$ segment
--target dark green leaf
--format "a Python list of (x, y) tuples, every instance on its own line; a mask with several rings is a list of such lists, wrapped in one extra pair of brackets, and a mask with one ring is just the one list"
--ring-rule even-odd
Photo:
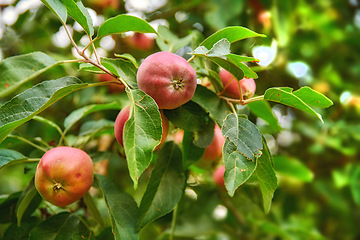
[(137, 79), (136, 81), (137, 68), (133, 63), (132, 61), (127, 60), (119, 58), (115, 59), (106, 58), (102, 58), (101, 60), (103, 65), (109, 70), (116, 75), (121, 77), (125, 82), (133, 88), (137, 88)]
[(26, 161), (28, 158), (26, 157), (22, 154), (14, 150), (8, 149), (0, 149), (0, 169), (5, 166), (10, 166), (10, 165)]
[(82, 0), (61, 0), (66, 7), (68, 13), (74, 20), (78, 22), (89, 36), (92, 36), (94, 33), (93, 23), (91, 18), (87, 10), (81, 1)]
[(102, 130), (110, 128), (113, 129), (114, 127), (114, 123), (115, 122), (104, 119), (99, 119), (101, 120), (88, 121), (84, 123), (81, 127), (79, 132), (79, 136), (81, 136), (90, 135)]
[(357, 166), (354, 171), (351, 177), (350, 184), (351, 191), (353, 196), (353, 198), (356, 204), (360, 205), (360, 166)]
[(238, 26), (234, 26), (232, 27), (228, 27), (218, 31), (207, 38), (199, 45), (204, 46), (208, 49), (212, 48), (215, 43), (224, 38), (225, 38), (231, 43), (247, 38), (256, 37), (266, 37), (265, 35), (254, 32), (246, 28)]
[(165, 144), (159, 153), (156, 163), (144, 195), (141, 201), (139, 209), (138, 230), (148, 223), (170, 212), (180, 200), (184, 190), (186, 179), (182, 165), (182, 154), (180, 148), (173, 142), (166, 142)]
[(111, 219), (113, 232), (115, 236), (115, 239), (128, 240), (138, 240), (138, 234), (136, 230), (138, 211), (137, 205), (133, 198), (129, 195), (120, 191), (109, 179), (101, 175), (97, 175), (100, 187), (103, 193), (110, 216)]
[(182, 141), (183, 155), (183, 161), (184, 169), (186, 169), (201, 158), (205, 150), (205, 148), (201, 148), (197, 146), (193, 143), (194, 137), (194, 133), (190, 132), (184, 131), (183, 142)]
[(4, 198), (4, 195), (0, 200), (0, 223), (9, 223), (16, 220), (15, 217), (16, 215), (15, 210), (17, 202), (21, 195), (21, 192), (18, 192), (11, 194)]
[(275, 191), (277, 187), (277, 178), (274, 169), (272, 157), (267, 145), (265, 141), (265, 139), (263, 139), (263, 145), (264, 147), (262, 156), (260, 156), (257, 160), (255, 173), (256, 173), (259, 183), (262, 195), (263, 202), (263, 206), (265, 213), (268, 213), (270, 209), (272, 199)]
[(125, 32), (132, 31), (143, 33), (156, 33), (156, 31), (152, 28), (150, 24), (143, 20), (139, 18), (129, 15), (122, 14), (115, 17), (111, 18), (107, 20), (99, 27), (97, 39), (111, 34), (117, 34)]
[(223, 121), (227, 115), (231, 112), (228, 105), (225, 100), (224, 100), (220, 98), (212, 91), (203, 86), (199, 85), (198, 85), (192, 100), (193, 101), (198, 104), (208, 112), (209, 112), (210, 116), (211, 117), (216, 121), (219, 126), (223, 126)]
[(106, 225), (105, 224), (101, 215), (92, 197), (88, 191), (83, 198), (84, 202), (85, 203), (88, 210), (94, 219), (99, 223), (102, 228)]
[(0, 64), (0, 97), (4, 97), (17, 89), (21, 85), (33, 79), (50, 68), (58, 64), (54, 59), (44, 53), (40, 52), (35, 52), (27, 54), (15, 56), (4, 59)]
[(274, 163), (276, 172), (284, 176), (287, 176), (292, 177), (305, 182), (310, 182), (312, 181), (314, 176), (311, 170), (300, 161), (298, 159), (286, 157), (287, 156), (274, 156)]
[(160, 143), (162, 132), (161, 119), (157, 104), (151, 97), (140, 90), (127, 90), (129, 97), (132, 101), (129, 119), (126, 122), (124, 128), (124, 147), (130, 175), (134, 183), (134, 187), (136, 188), (139, 177), (148, 166), (152, 160), (154, 148)]
[(59, 79), (46, 81), (40, 83), (16, 96), (0, 107), (0, 128), (0, 142), (2, 142), (10, 132), (12, 132), (17, 127), (26, 122), (39, 113), (58, 100), (74, 91), (84, 88), (89, 85), (83, 83), (78, 79), (74, 77), (64, 77)]
[(278, 123), (278, 122), (277, 118), (273, 115), (272, 110), (268, 102), (266, 101), (255, 101), (257, 102), (252, 102), (247, 104), (247, 105), (250, 109), (252, 113), (254, 113), (257, 117), (261, 118), (267, 122), (272, 127), (276, 130), (279, 131), (281, 128)]
[(63, 25), (64, 23), (65, 25), (67, 18), (67, 12), (66, 8), (62, 2), (57, 0), (41, 0), (51, 11), (55, 13), (55, 15), (59, 18)]

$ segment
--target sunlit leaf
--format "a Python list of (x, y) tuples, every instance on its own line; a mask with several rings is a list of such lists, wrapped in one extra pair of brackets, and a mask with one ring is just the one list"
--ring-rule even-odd
[(41, 0), (51, 11), (55, 13), (55, 15), (59, 18), (63, 25), (64, 23), (65, 25), (67, 18), (67, 12), (66, 8), (62, 2), (58, 0)]
[(89, 36), (92, 36), (94, 33), (93, 23), (89, 13), (88, 11), (80, 0), (61, 0), (66, 7), (67, 11), (67, 12), (74, 20), (78, 22)]

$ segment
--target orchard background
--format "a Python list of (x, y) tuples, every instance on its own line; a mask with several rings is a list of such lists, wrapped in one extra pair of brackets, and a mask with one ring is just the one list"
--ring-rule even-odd
[[(208, 0), (119, 1), (27, 0), (1, 0), (0, 5), (0, 162), (0, 239), (281, 239), (356, 239), (360, 237), (360, 167), (359, 163), (360, 129), (360, 89), (359, 85), (360, 65), (360, 3), (356, 0), (314, 1)], [(153, 152), (161, 137), (161, 118), (154, 100), (137, 88), (136, 73), (143, 59), (158, 51), (168, 51), (184, 57), (196, 71), (198, 86), (192, 100), (179, 108), (163, 111), (169, 122), (169, 131), (165, 142)], [(90, 191), (74, 203), (65, 207), (57, 207), (42, 199), (34, 185), (34, 178), (38, 162), (45, 152), (59, 145), (76, 147), (88, 153), (94, 164), (94, 183)], [(226, 97), (218, 73), (224, 68), (240, 79), (244, 76), (256, 80), (256, 92), (252, 98), (240, 100)], [(125, 137), (124, 148), (115, 140), (114, 124), (119, 111), (130, 104), (132, 108), (129, 121), (146, 132), (145, 142), (136, 131)], [(215, 124), (219, 125), (226, 140), (222, 158), (207, 162), (201, 155), (213, 139)], [(225, 188), (213, 178), (214, 170), (225, 163), (228, 173), (236, 173), (235, 178), (225, 173)], [(146, 154), (130, 153), (132, 147), (141, 145)], [(153, 121), (156, 128), (150, 129), (146, 123)], [(237, 166), (234, 162), (244, 164), (245, 168)], [(140, 111), (140, 105), (146, 109), (145, 113)]]

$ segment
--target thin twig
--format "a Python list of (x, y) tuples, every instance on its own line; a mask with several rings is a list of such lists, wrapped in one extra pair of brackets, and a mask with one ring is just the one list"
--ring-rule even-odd
[(174, 209), (173, 211), (172, 220), (171, 231), (170, 235), (169, 240), (173, 240), (174, 238), (176, 223), (177, 216), (178, 210), (178, 204), (177, 204)]
[(34, 143), (28, 140), (27, 139), (20, 136), (12, 135), (10, 135), (8, 136), (22, 141), (40, 150), (44, 152), (47, 152), (48, 150), (42, 147), (41, 146)]

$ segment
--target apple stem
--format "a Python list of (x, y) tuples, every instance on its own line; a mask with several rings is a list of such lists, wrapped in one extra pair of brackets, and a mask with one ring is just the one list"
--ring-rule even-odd
[(262, 96), (258, 96), (254, 97), (244, 100), (229, 98), (222, 96), (218, 96), (228, 102), (238, 104), (245, 105), (249, 103), (259, 101), (264, 100), (264, 95), (260, 95)]
[(195, 60), (196, 55), (194, 55), (186, 61), (188, 62), (188, 63), (192, 61), (194, 58)]
[(169, 240), (173, 240), (174, 238), (176, 223), (178, 208), (178, 204), (176, 204), (176, 206), (174, 208), (172, 218), (171, 231), (170, 235)]
[(58, 182), (56, 182), (53, 187), (53, 190), (56, 192), (61, 191), (59, 190), (63, 189), (62, 184)]

